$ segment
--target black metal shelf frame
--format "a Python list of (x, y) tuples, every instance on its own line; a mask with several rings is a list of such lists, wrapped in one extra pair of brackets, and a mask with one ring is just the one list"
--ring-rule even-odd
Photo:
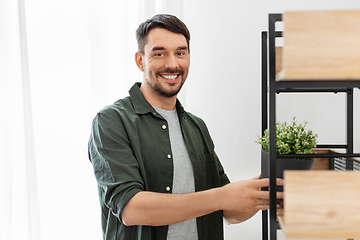
[[(347, 127), (346, 129), (347, 133), (346, 144), (340, 145), (318, 145), (319, 148), (341, 148), (346, 149), (346, 153), (342, 154), (336, 154), (337, 157), (360, 157), (360, 153), (353, 153), (353, 117), (353, 88), (360, 88), (360, 80), (350, 81), (343, 80), (339, 81), (334, 80), (328, 81), (276, 81), (276, 77), (275, 38), (282, 37), (282, 31), (275, 31), (275, 23), (282, 20), (282, 14), (269, 14), (269, 21), (268, 30), (261, 33), (262, 42), (261, 46), (262, 58), (262, 71), (261, 75), (262, 81), (262, 88), (261, 92), (262, 98), (262, 134), (266, 128), (269, 120), (269, 133), (270, 181), (270, 207), (269, 211), (262, 211), (262, 229), (263, 233), (262, 240), (276, 240), (277, 236), (276, 230), (278, 230), (276, 202), (276, 162), (277, 158), (294, 157), (313, 157), (313, 155), (301, 155), (297, 154), (287, 155), (282, 155), (276, 154), (276, 95), (282, 92), (331, 92), (335, 93), (342, 92), (347, 94), (347, 99), (346, 103), (347, 107)], [(316, 154), (316, 158), (324, 158), (333, 157), (335, 154)]]

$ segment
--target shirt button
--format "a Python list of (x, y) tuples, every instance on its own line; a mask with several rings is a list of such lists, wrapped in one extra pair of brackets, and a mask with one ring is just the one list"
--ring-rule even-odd
[(168, 191), (170, 191), (170, 187), (166, 187), (166, 191), (170, 192)]
[(162, 125), (162, 129), (166, 130), (165, 129), (167, 128), (166, 125)]
[(170, 159), (171, 157), (170, 153), (169, 155), (168, 153), (167, 158)]

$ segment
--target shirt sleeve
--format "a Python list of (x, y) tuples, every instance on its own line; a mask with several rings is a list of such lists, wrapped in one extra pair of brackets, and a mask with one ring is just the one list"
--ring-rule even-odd
[(220, 178), (221, 186), (223, 186), (229, 183), (230, 183), (230, 181), (227, 176), (221, 163), (218, 157), (215, 153), (217, 161), (219, 174)]
[(137, 193), (144, 190), (144, 182), (140, 173), (139, 163), (134, 155), (124, 124), (117, 112), (110, 108), (101, 112), (94, 118), (88, 147), (89, 151), (89, 157), (92, 163), (97, 182), (100, 187), (99, 193), (101, 204), (105, 204), (116, 217), (121, 221), (121, 212), (132, 197)]

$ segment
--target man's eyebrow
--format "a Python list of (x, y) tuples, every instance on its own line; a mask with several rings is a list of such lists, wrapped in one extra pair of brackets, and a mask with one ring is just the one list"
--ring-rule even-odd
[(177, 50), (188, 50), (189, 49), (188, 46), (180, 46), (182, 47), (178, 47)]
[(156, 46), (152, 48), (151, 51), (153, 51), (164, 50), (165, 48), (164, 47)]
[[(150, 51), (152, 52), (153, 51), (165, 50), (165, 47), (158, 46), (154, 46)], [(186, 46), (181, 46), (176, 49), (177, 50), (188, 50), (188, 47)]]

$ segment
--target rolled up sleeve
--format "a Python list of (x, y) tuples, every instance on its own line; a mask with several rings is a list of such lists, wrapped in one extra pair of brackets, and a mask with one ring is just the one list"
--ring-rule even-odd
[(96, 179), (100, 189), (99, 193), (101, 204), (105, 205), (121, 222), (121, 213), (124, 208), (130, 199), (137, 193), (144, 190), (144, 181), (141, 176), (139, 163), (134, 154), (123, 122), (118, 114), (113, 109), (108, 109), (97, 114), (93, 121), (92, 129), (88, 147), (89, 147), (89, 157), (92, 163)]

